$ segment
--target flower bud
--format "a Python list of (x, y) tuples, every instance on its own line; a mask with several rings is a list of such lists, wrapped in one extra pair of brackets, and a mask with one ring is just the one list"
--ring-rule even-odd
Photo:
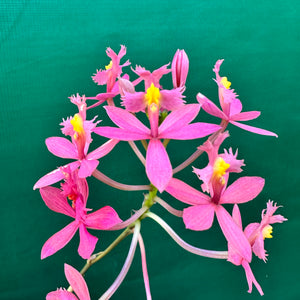
[(118, 77), (119, 91), (121, 96), (124, 96), (125, 94), (125, 92), (130, 93), (135, 93), (135, 89), (133, 84), (128, 80), (120, 77), (119, 79)]
[(189, 68), (189, 61), (187, 56), (184, 50), (180, 50), (178, 49), (175, 54), (172, 63), (172, 74), (173, 84), (174, 88), (183, 87), (185, 84)]

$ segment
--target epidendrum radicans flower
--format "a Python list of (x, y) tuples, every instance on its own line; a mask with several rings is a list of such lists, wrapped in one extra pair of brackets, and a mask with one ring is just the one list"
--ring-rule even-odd
[[(86, 207), (89, 190), (88, 185), (85, 178), (79, 178), (77, 170), (71, 172), (70, 167), (65, 168), (60, 168), (65, 177), (65, 183), (61, 184), (61, 189), (49, 186), (40, 189), (40, 193), (46, 205), (53, 211), (67, 215), (75, 219), (75, 220), (48, 239), (42, 248), (41, 257), (43, 259), (55, 253), (62, 248), (69, 242), (79, 228), (80, 242), (78, 250), (79, 255), (85, 259), (89, 258), (94, 250), (98, 238), (90, 234), (87, 230), (87, 228), (102, 230), (106, 230), (121, 222), (121, 220), (115, 210), (111, 206), (106, 206), (92, 213), (87, 214), (88, 209)], [(72, 205), (69, 204), (68, 200), (72, 201)]]
[(227, 152), (222, 156), (217, 155), (220, 144), (228, 134), (224, 133), (219, 138), (213, 146), (209, 140), (204, 146), (204, 150), (209, 152), (209, 166), (201, 170), (194, 169), (194, 171), (204, 183), (202, 186), (204, 190), (209, 192), (209, 196), (195, 189), (178, 179), (172, 178), (167, 186), (166, 191), (179, 200), (193, 206), (183, 209), (183, 220), (187, 228), (193, 230), (208, 230), (212, 225), (215, 213), (224, 235), (228, 242), (232, 244), (241, 256), (250, 262), (252, 257), (250, 244), (242, 231), (235, 223), (231, 216), (222, 205), (225, 204), (235, 204), (248, 202), (256, 197), (261, 191), (264, 185), (264, 179), (260, 177), (241, 177), (226, 188), (227, 184), (230, 167), (232, 171), (239, 172), (243, 162), (236, 159), (235, 155), (231, 155)]
[[(92, 120), (86, 120), (86, 104), (85, 97), (78, 96), (71, 97), (71, 101), (78, 106), (79, 113), (75, 114), (74, 117), (68, 118), (61, 123), (63, 127), (62, 130), (63, 134), (71, 137), (72, 142), (65, 138), (59, 137), (51, 137), (46, 139), (46, 146), (51, 153), (62, 158), (73, 159), (77, 160), (64, 166), (65, 167), (69, 167), (73, 171), (79, 168), (78, 176), (82, 178), (90, 176), (94, 170), (95, 170), (99, 163), (98, 159), (108, 154), (118, 142), (118, 140), (110, 140), (90, 153), (87, 153), (92, 140), (91, 133), (99, 122), (94, 122), (95, 118)], [(38, 181), (34, 186), (34, 189), (44, 187), (60, 181), (64, 178), (64, 174), (62, 173), (60, 167), (42, 177)]]
[(47, 294), (46, 299), (47, 300), (90, 300), (90, 296), (87, 285), (83, 277), (76, 269), (71, 266), (65, 263), (64, 268), (65, 275), (69, 283), (73, 289), (77, 296), (77, 297), (72, 293), (66, 290), (61, 288)]
[[(165, 119), (159, 127), (157, 118), (150, 119), (150, 129), (140, 122), (137, 118), (127, 111), (116, 107), (106, 106), (105, 108), (109, 117), (119, 128), (105, 126), (95, 127), (94, 132), (102, 136), (115, 139), (126, 141), (144, 140), (149, 139), (146, 157), (146, 173), (151, 183), (162, 193), (172, 176), (172, 167), (166, 150), (160, 139), (171, 139), (184, 140), (200, 138), (208, 135), (216, 131), (222, 127), (214, 124), (202, 123), (197, 123), (189, 124), (197, 115), (200, 109), (200, 105), (196, 104), (189, 104), (170, 113)], [(149, 91), (149, 98), (152, 97), (152, 91)]]
[(220, 67), (224, 60), (218, 60), (215, 65), (213, 70), (216, 75), (216, 82), (218, 86), (219, 92), (219, 99), (222, 110), (221, 110), (210, 100), (206, 97), (200, 93), (197, 94), (197, 98), (198, 102), (202, 105), (203, 110), (212, 115), (220, 118), (228, 122), (245, 130), (255, 133), (263, 135), (277, 136), (275, 133), (262, 129), (251, 126), (241, 123), (236, 121), (246, 121), (251, 120), (256, 118), (260, 115), (260, 111), (254, 111), (242, 112), (242, 104), (234, 90), (230, 89), (231, 83), (227, 79), (227, 77), (220, 77), (219, 73)]
[[(266, 251), (264, 247), (264, 242), (265, 238), (272, 238), (272, 227), (270, 224), (279, 223), (288, 220), (281, 215), (274, 215), (275, 211), (280, 207), (269, 200), (267, 203), (267, 208), (262, 211), (261, 222), (259, 223), (252, 223), (245, 227), (244, 233), (248, 240), (252, 248), (253, 253), (258, 257), (266, 262), (267, 256)], [(235, 248), (232, 244), (228, 243), (228, 261), (229, 261), (236, 265), (242, 265), (245, 271), (248, 284), (249, 288), (248, 292), (251, 293), (252, 289), (252, 284), (254, 284), (261, 295), (263, 295), (263, 292), (260, 286), (256, 280), (253, 274), (248, 261), (246, 261), (243, 257), (239, 255)], [(238, 206), (234, 205), (232, 216), (236, 224), (242, 229), (242, 224), (241, 215)]]

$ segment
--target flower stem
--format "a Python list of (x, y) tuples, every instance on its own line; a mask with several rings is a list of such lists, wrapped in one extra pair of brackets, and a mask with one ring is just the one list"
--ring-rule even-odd
[(215, 251), (207, 250), (195, 247), (187, 243), (180, 238), (167, 223), (158, 216), (155, 214), (147, 211), (146, 215), (156, 221), (171, 237), (176, 243), (184, 249), (194, 254), (206, 257), (218, 259), (228, 259), (228, 252), (226, 251)]
[(135, 252), (140, 232), (140, 221), (136, 221), (135, 225), (134, 230), (133, 236), (128, 254), (124, 264), (121, 271), (118, 276), (114, 282), (110, 287), (99, 299), (100, 300), (107, 300), (111, 298), (111, 297), (115, 292), (123, 281), (125, 277), (127, 274), (132, 262)]
[(104, 183), (120, 190), (132, 191), (145, 190), (149, 190), (151, 189), (150, 185), (129, 185), (121, 183), (118, 182), (113, 180), (105, 175), (97, 169), (92, 173), (93, 176)]
[(146, 255), (145, 248), (142, 236), (143, 235), (139, 234), (138, 240), (140, 248), (142, 264), (142, 268), (144, 280), (145, 287), (147, 300), (151, 300), (152, 299), (150, 289), (149, 278), (147, 268)]
[(156, 196), (154, 199), (154, 201), (158, 203), (168, 211), (172, 214), (178, 217), (182, 217), (183, 213), (182, 211), (176, 209), (171, 206), (166, 202), (160, 198)]
[[(182, 163), (175, 168), (173, 170), (173, 174), (175, 174), (182, 170), (188, 166), (196, 160), (203, 152), (203, 150), (199, 149), (199, 146), (198, 149), (187, 159)], [(221, 126), (223, 127), (220, 129), (208, 138), (207, 141), (209, 141), (213, 143), (217, 138), (226, 128), (228, 124), (228, 121), (222, 120), (222, 121), (220, 125)]]
[[(105, 250), (91, 256), (91, 258), (87, 260), (86, 264), (85, 265), (80, 272), (83, 276), (89, 268), (105, 256), (113, 249), (124, 239), (130, 234), (132, 233), (132, 229), (129, 227), (128, 227), (108, 246)], [(67, 290), (70, 292), (74, 291), (73, 290), (71, 286), (69, 286)]]
[(134, 142), (135, 141), (130, 141), (128, 142), (130, 146), (134, 152), (143, 164), (144, 166), (146, 162), (145, 158), (138, 148)]

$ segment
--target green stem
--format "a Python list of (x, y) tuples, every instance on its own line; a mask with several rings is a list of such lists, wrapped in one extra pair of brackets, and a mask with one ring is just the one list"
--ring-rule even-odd
[[(132, 233), (132, 226), (129, 226), (112, 242), (105, 250), (91, 256), (91, 258), (87, 260), (87, 261), (85, 265), (80, 272), (83, 276), (89, 268), (94, 264), (100, 260), (105, 256), (112, 250), (123, 240), (130, 234)], [(72, 292), (73, 290), (71, 286), (69, 286), (67, 290), (67, 291)]]

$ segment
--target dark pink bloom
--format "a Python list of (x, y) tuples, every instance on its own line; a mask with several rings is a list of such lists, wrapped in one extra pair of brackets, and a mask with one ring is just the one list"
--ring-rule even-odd
[(228, 122), (245, 130), (255, 133), (263, 135), (277, 136), (275, 133), (262, 129), (243, 124), (237, 121), (246, 121), (251, 120), (256, 118), (260, 115), (259, 111), (242, 112), (242, 104), (234, 90), (230, 88), (231, 83), (227, 79), (227, 77), (220, 77), (219, 72), (223, 60), (218, 60), (215, 65), (213, 70), (216, 75), (216, 81), (218, 85), (219, 91), (219, 99), (222, 110), (221, 110), (210, 100), (206, 97), (200, 93), (198, 93), (197, 98), (198, 102), (201, 104), (203, 109), (208, 113), (212, 115), (220, 118)]
[(222, 204), (228, 204), (245, 203), (255, 198), (261, 191), (264, 185), (264, 179), (259, 177), (242, 177), (237, 180), (228, 187), (226, 189), (226, 181), (220, 177), (220, 171), (223, 167), (221, 164), (218, 169), (214, 171), (213, 178), (212, 189), (210, 189), (210, 196), (206, 195), (195, 189), (178, 179), (172, 178), (166, 188), (166, 191), (179, 200), (192, 206), (184, 209), (183, 214), (183, 218), (186, 228), (193, 230), (208, 230), (212, 225), (215, 212), (221, 228), (227, 241), (233, 245), (240, 255), (250, 262), (252, 257), (251, 247), (246, 237), (241, 229), (237, 226), (228, 212), (223, 208)]
[(172, 72), (172, 76), (173, 84), (174, 88), (183, 87), (185, 86), (186, 79), (188, 74), (189, 66), (189, 61), (187, 55), (184, 50), (180, 50), (178, 49), (175, 54), (172, 63), (172, 68), (171, 66)]
[[(267, 203), (267, 209), (262, 210), (262, 219), (261, 223), (251, 223), (245, 228), (244, 233), (248, 240), (252, 248), (254, 254), (266, 262), (267, 256), (266, 252), (264, 248), (264, 238), (271, 238), (272, 228), (270, 224), (277, 223), (281, 223), (287, 219), (280, 215), (274, 215), (275, 211), (279, 208), (275, 203), (273, 206), (273, 202), (269, 200)], [(243, 257), (238, 254), (238, 252), (232, 244), (228, 242), (228, 261), (229, 261), (236, 265), (242, 265), (245, 270), (247, 280), (249, 288), (248, 292), (251, 293), (252, 291), (252, 284), (254, 284), (261, 295), (263, 295), (263, 292), (260, 286), (256, 280), (252, 272), (249, 264)], [(242, 224), (241, 215), (239, 209), (236, 204), (233, 209), (232, 216), (236, 224), (242, 229)]]
[(110, 118), (119, 128), (102, 126), (95, 128), (94, 132), (102, 136), (125, 141), (143, 140), (150, 139), (146, 156), (146, 172), (150, 181), (162, 192), (165, 188), (172, 176), (172, 166), (165, 148), (160, 139), (171, 139), (184, 140), (200, 138), (210, 134), (220, 129), (220, 126), (214, 124), (200, 123), (189, 124), (197, 115), (200, 109), (200, 105), (196, 104), (190, 104), (172, 112), (167, 116), (160, 126), (158, 126), (158, 118), (150, 117), (150, 129), (143, 124), (133, 115), (127, 111), (116, 107), (106, 106), (105, 108)]
[[(43, 259), (55, 253), (62, 248), (69, 242), (79, 228), (80, 242), (78, 250), (79, 255), (85, 259), (88, 259), (94, 250), (98, 238), (90, 234), (87, 230), (87, 228), (102, 230), (106, 230), (121, 222), (121, 220), (115, 210), (111, 206), (106, 206), (92, 213), (87, 214), (88, 209), (86, 207), (87, 200), (89, 191), (86, 179), (78, 177), (78, 172), (76, 169), (73, 173), (68, 166), (68, 168), (60, 168), (65, 177), (65, 183), (62, 184), (62, 189), (49, 186), (40, 189), (41, 195), (46, 205), (53, 211), (67, 215), (75, 219), (75, 220), (48, 239), (42, 248), (41, 257)], [(68, 199), (72, 202), (72, 205), (69, 204)]]
[(105, 65), (105, 70), (97, 70), (97, 73), (91, 78), (99, 85), (107, 85), (107, 92), (111, 92), (115, 84), (117, 78), (121, 75), (123, 66), (124, 67), (130, 65), (130, 63), (128, 59), (124, 64), (120, 65), (120, 61), (122, 57), (126, 54), (126, 47), (122, 45), (121, 44), (121, 48), (118, 54), (115, 53), (111, 48), (107, 48), (106, 52), (107, 56), (111, 59), (110, 63), (106, 66)]
[[(128, 111), (133, 112), (137, 112), (141, 111), (145, 112), (145, 109), (148, 108), (148, 114), (152, 114), (154, 111), (155, 106), (155, 112), (159, 113), (159, 110), (167, 110), (171, 111), (179, 108), (183, 106), (185, 102), (183, 99), (184, 97), (182, 94), (184, 90), (184, 87), (179, 87), (172, 90), (161, 90), (161, 87), (159, 83), (160, 78), (165, 74), (169, 73), (171, 71), (166, 67), (169, 65), (165, 65), (160, 68), (152, 72), (149, 71), (137, 66), (135, 71), (140, 77), (140, 79), (145, 81), (145, 92), (135, 92), (131, 90), (125, 91), (121, 98), (123, 100), (122, 104)], [(127, 82), (127, 88), (129, 85)]]
[(267, 203), (267, 208), (262, 211), (261, 219), (262, 219), (260, 223), (252, 223), (247, 226), (244, 231), (252, 247), (252, 249), (255, 255), (266, 262), (267, 258), (266, 251), (264, 247), (264, 238), (272, 238), (272, 226), (269, 224), (279, 223), (283, 223), (281, 222), (288, 220), (281, 215), (274, 215), (275, 211), (281, 206), (278, 206), (269, 200)]
[(73, 289), (77, 296), (77, 297), (72, 293), (67, 291), (67, 290), (61, 288), (56, 291), (51, 292), (47, 294), (46, 299), (47, 300), (90, 300), (90, 296), (87, 285), (83, 277), (76, 269), (71, 266), (65, 263), (64, 268), (65, 275), (69, 283)]
[[(80, 113), (75, 114), (74, 117), (68, 118), (61, 123), (62, 127), (62, 133), (71, 137), (72, 142), (65, 138), (59, 137), (51, 137), (46, 139), (46, 146), (51, 153), (61, 158), (74, 159), (77, 161), (68, 164), (63, 167), (69, 166), (72, 172), (79, 167), (79, 177), (84, 178), (90, 176), (94, 170), (95, 170), (99, 163), (98, 159), (108, 154), (118, 142), (117, 140), (111, 140), (107, 142), (88, 154), (88, 149), (91, 142), (92, 142), (91, 133), (99, 122), (94, 122), (94, 120), (86, 120), (86, 106), (85, 99), (81, 100), (82, 98), (78, 95), (77, 97), (71, 98), (71, 101), (77, 105)], [(60, 181), (64, 178), (64, 175), (59, 168), (41, 177), (34, 186), (34, 189), (44, 187)]]
[(234, 155), (231, 147), (228, 151), (224, 149), (224, 154), (218, 154), (220, 146), (223, 142), (229, 135), (227, 131), (220, 134), (213, 143), (211, 141), (207, 140), (203, 145), (198, 148), (208, 153), (209, 162), (207, 166), (203, 169), (193, 168), (194, 172), (203, 182), (201, 186), (203, 192), (208, 192), (212, 189), (212, 185), (214, 181), (214, 177), (213, 175), (214, 171), (217, 167), (221, 168), (220, 164), (223, 164), (223, 175), (219, 178), (222, 180), (227, 181), (229, 172), (233, 172), (238, 173), (242, 172), (241, 166), (244, 166), (244, 160), (237, 160), (237, 150)]

